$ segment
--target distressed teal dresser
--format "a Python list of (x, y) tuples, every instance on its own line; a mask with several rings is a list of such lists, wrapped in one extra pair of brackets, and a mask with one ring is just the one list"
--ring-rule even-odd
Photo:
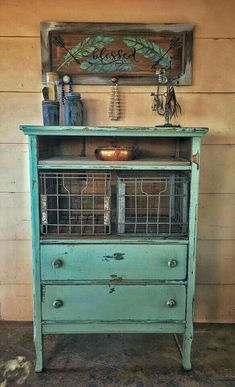
[[(33, 255), (34, 335), (36, 351), (36, 371), (40, 372), (43, 368), (43, 335), (51, 334), (137, 332), (182, 334), (182, 360), (184, 369), (191, 369), (191, 346), (193, 335), (193, 321), (199, 174), (201, 137), (207, 133), (207, 128), (155, 127), (61, 127), (21, 126), (21, 130), (29, 137)], [(135, 147), (136, 156), (134, 160), (109, 162), (95, 159), (95, 148), (111, 145)]]

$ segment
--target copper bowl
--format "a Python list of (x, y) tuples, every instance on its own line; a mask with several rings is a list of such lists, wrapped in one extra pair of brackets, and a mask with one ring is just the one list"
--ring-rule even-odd
[(110, 147), (100, 147), (95, 150), (95, 155), (98, 160), (109, 161), (125, 161), (134, 160), (136, 148), (133, 146), (128, 147), (126, 146), (119, 146), (121, 147), (116, 146), (112, 146)]

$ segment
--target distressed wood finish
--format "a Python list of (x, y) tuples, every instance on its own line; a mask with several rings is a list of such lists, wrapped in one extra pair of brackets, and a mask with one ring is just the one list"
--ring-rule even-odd
[(40, 239), (39, 222), (39, 197), (38, 193), (39, 189), (38, 184), (38, 175), (37, 164), (38, 156), (37, 149), (38, 151), (37, 136), (29, 136), (29, 148), (30, 170), (31, 203), (32, 229), (32, 243), (33, 265), (33, 292), (34, 314), (34, 338), (36, 353), (36, 363), (35, 368), (36, 372), (40, 372), (43, 367), (43, 340), (42, 336), (41, 313), (41, 290), (40, 267), (40, 244), (39, 237)]
[[(227, 39), (194, 39), (193, 66), (193, 86), (187, 86), (187, 93), (192, 92), (233, 92), (235, 87), (235, 80), (233, 76), (233, 69), (235, 66), (235, 57), (231, 55), (235, 48), (235, 40)], [(40, 41), (39, 37), (29, 38), (25, 39), (21, 37), (9, 38), (6, 37), (1, 39), (0, 54), (2, 57), (6, 51), (8, 52), (8, 61), (2, 61), (0, 64), (0, 83), (2, 91), (40, 92), (41, 77), (40, 54)], [(79, 85), (76, 87), (84, 96), (84, 93), (109, 93), (109, 86), (93, 85)], [(136, 86), (128, 86), (128, 91), (122, 87), (121, 92), (126, 94), (133, 93), (143, 93), (149, 95), (149, 86)], [(182, 87), (177, 87), (177, 94), (186, 90)], [(212, 61), (211, 59), (216, 51), (217, 61)], [(218, 77), (218, 61), (222, 69)], [(18, 64), (17, 73), (15, 66), (16, 60)], [(27, 65), (27, 74), (24, 70)], [(211, 69), (208, 74), (208, 67)], [(5, 76), (7, 70), (8, 77)], [(18, 72), (22, 74), (20, 78)]]
[[(80, 84), (109, 84), (112, 77), (118, 77), (120, 84), (134, 84), (141, 85), (156, 84), (156, 68), (169, 68), (171, 63), (173, 76), (178, 77), (173, 83), (184, 85), (191, 85), (193, 32), (193, 26), (189, 24), (158, 24), (90, 23), (56, 22), (41, 22), (41, 49), (43, 82), (46, 83), (46, 73), (52, 71), (58, 72), (60, 76), (68, 73), (72, 75), (73, 82)], [(177, 42), (176, 47), (171, 42)]]
[(80, 126), (38, 126), (40, 125), (31, 126), (21, 125), (20, 128), (26, 135), (51, 136), (106, 136), (111, 137), (109, 136), (138, 137), (150, 137), (154, 138), (159, 137), (201, 137), (208, 132), (208, 128), (186, 127), (171, 127), (159, 126), (149, 127), (140, 126), (142, 127), (130, 126), (108, 126), (104, 127), (100, 126), (96, 127)]
[[(78, 0), (62, 1), (49, 0), (45, 3), (31, 0), (0, 1), (1, 16), (0, 33), (1, 37), (2, 67), (7, 69), (1, 72), (0, 117), (1, 142), (7, 148), (9, 143), (13, 143), (9, 151), (8, 177), (1, 179), (2, 187), (0, 196), (1, 208), (1, 251), (2, 275), (9, 285), (0, 285), (1, 319), (6, 320), (32, 320), (31, 287), (27, 286), (23, 295), (19, 290), (32, 280), (28, 269), (22, 277), (23, 266), (16, 272), (9, 265), (24, 258), (30, 260), (31, 256), (26, 252), (22, 254), (20, 248), (13, 253), (6, 249), (7, 245), (23, 243), (21, 238), (26, 238), (25, 244), (30, 245), (28, 193), (20, 194), (26, 186), (24, 182), (27, 177), (26, 163), (21, 167), (10, 161), (18, 158), (10, 156), (19, 152), (20, 145), (14, 149), (15, 143), (27, 143), (28, 139), (18, 129), (19, 124), (25, 123), (29, 125), (40, 124), (42, 119), (41, 108), (40, 32), (39, 25), (41, 20), (59, 20), (81, 22), (170, 23), (179, 22), (196, 24), (193, 55), (193, 86), (182, 87), (175, 89), (184, 113), (177, 121), (182, 125), (210, 126), (210, 134), (203, 138), (202, 144), (221, 144), (211, 155), (210, 146), (202, 147), (201, 176), (200, 188), (202, 193), (221, 194), (199, 198), (201, 208), (199, 230), (203, 227), (202, 248), (197, 251), (203, 267), (197, 271), (197, 282), (203, 284), (214, 282), (213, 286), (198, 287), (196, 321), (226, 323), (235, 321), (234, 288), (226, 284), (234, 283), (235, 275), (234, 207), (235, 197), (230, 188), (235, 188), (232, 182), (235, 160), (230, 153), (228, 144), (235, 144), (234, 115), (235, 78), (233, 74), (235, 66), (235, 49), (234, 20), (235, 4), (234, 0), (228, 0), (222, 4), (217, 0), (201, 0), (190, 2), (183, 0), (177, 2), (161, 0), (150, 0), (146, 3), (142, 0), (117, 0), (110, 7), (110, 0), (101, 0), (98, 6), (94, 6), (94, 0)], [(152, 113), (150, 91), (155, 91), (148, 86), (122, 86), (121, 90), (125, 111), (118, 125), (154, 125), (163, 122), (161, 118)], [(111, 125), (106, 114), (108, 103), (109, 86), (86, 86), (78, 85), (77, 89), (85, 100), (86, 112), (85, 125)], [(18, 171), (18, 178), (15, 186), (5, 192), (6, 187), (15, 173), (16, 167)], [(220, 179), (210, 179), (211, 166), (215, 163)], [(217, 213), (219, 207), (224, 209), (219, 213), (211, 235), (211, 216)], [(21, 66), (29, 56), (28, 51), (32, 54), (26, 66), (30, 76), (25, 78), (23, 72), (26, 67)], [(223, 154), (232, 161), (228, 165), (222, 161)], [(24, 87), (20, 81), (24, 77)], [(35, 49), (30, 48), (30, 42)], [(217, 60), (212, 60), (215, 54)]]
[[(162, 332), (183, 334), (183, 369), (191, 369), (191, 347), (193, 335), (193, 318), (195, 282), (196, 245), (200, 152), (201, 137), (208, 132), (206, 128), (124, 127), (56, 127), (22, 126), (21, 130), (29, 136), (31, 197), (33, 244), (34, 317), (34, 324), (36, 355), (36, 371), (41, 371), (43, 366), (43, 349), (42, 342), (43, 334), (63, 333), (114, 332)], [(111, 236), (91, 238), (74, 237), (61, 239), (39, 237), (38, 171), (43, 167), (49, 168), (53, 165), (46, 160), (44, 165), (39, 159), (37, 143), (42, 135), (53, 136), (79, 136), (93, 137), (94, 141), (100, 137), (123, 137), (161, 139), (174, 138), (190, 139), (190, 154), (184, 153), (188, 163), (180, 165), (174, 162), (167, 165), (160, 159), (147, 162), (146, 166), (137, 160), (132, 162), (137, 170), (149, 169), (168, 170), (186, 169), (191, 176), (189, 216), (189, 236), (184, 238), (128, 237)], [(75, 158), (72, 163), (67, 163), (63, 157), (57, 167), (62, 169), (103, 168), (100, 163), (77, 163)], [(119, 165), (131, 171), (134, 167), (127, 163), (113, 164), (113, 169), (120, 169)], [(172, 268), (170, 261), (176, 261)]]
[[(82, 244), (76, 245), (45, 245), (41, 247), (41, 270), (42, 280), (48, 281), (53, 280), (82, 280), (107, 279), (111, 280), (117, 278), (124, 280), (132, 279), (150, 279), (173, 280), (186, 278), (186, 269), (187, 245), (165, 245), (161, 246), (157, 245), (149, 245), (146, 251), (146, 245), (135, 244), (115, 245), (86, 245)], [(61, 267), (57, 268), (53, 266), (56, 260), (61, 261)], [(176, 266), (170, 268), (170, 262), (176, 259)]]
[(190, 191), (189, 219), (189, 236), (188, 259), (188, 273), (187, 277), (188, 281), (187, 291), (186, 314), (186, 324), (185, 331), (183, 337), (183, 365), (184, 369), (189, 370), (191, 369), (191, 359), (190, 355), (191, 351), (191, 347), (193, 336), (193, 319), (195, 296), (195, 277), (196, 255), (197, 222), (198, 212), (198, 199), (199, 179), (200, 157), (200, 138), (193, 138), (192, 149), (192, 155), (198, 155), (199, 164), (192, 163)]
[(58, 169), (81, 169), (81, 170), (89, 168), (93, 170), (109, 169), (118, 170), (158, 170), (191, 170), (190, 162), (178, 160), (156, 159), (153, 161), (143, 160), (139, 159), (138, 161), (135, 160), (123, 162), (116, 162), (112, 161), (108, 163), (105, 161), (96, 160), (95, 158), (89, 159), (87, 158), (85, 165), (84, 162), (75, 157), (69, 159), (63, 158), (58, 158), (43, 160), (38, 163), (39, 170)]
[[(87, 333), (88, 330), (90, 334), (91, 333), (152, 333), (184, 333), (184, 323), (176, 321), (174, 323), (154, 322), (149, 321), (147, 322), (135, 322), (129, 323), (124, 322), (121, 324), (113, 321), (111, 325), (109, 322), (98, 322), (94, 321), (86, 322), (79, 321), (79, 333)], [(70, 323), (56, 322), (56, 323), (45, 321), (42, 328), (44, 334), (77, 334), (77, 326), (78, 322), (68, 322)]]
[[(210, 133), (203, 138), (203, 144), (235, 144), (235, 133), (233, 129), (235, 118), (235, 110), (233, 109), (235, 102), (235, 95), (231, 94), (214, 94), (210, 94), (209, 97), (205, 94), (184, 94), (179, 95), (179, 101), (183, 108), (183, 115), (176, 120), (174, 120), (174, 124), (180, 123), (183, 126), (201, 125), (210, 126)], [(2, 134), (0, 142), (3, 143), (27, 142), (27, 137), (26, 139), (18, 129), (20, 122), (27, 122), (30, 126), (42, 123), (41, 104), (41, 97), (39, 93), (0, 93), (0, 129)], [(157, 116), (151, 109), (152, 100), (149, 93), (143, 93), (139, 90), (138, 92), (128, 94), (125, 90), (125, 115), (120, 121), (120, 125), (133, 125), (134, 122), (137, 126), (155, 125), (162, 124), (162, 118)], [(110, 125), (110, 121), (104, 112), (106, 111), (109, 97), (108, 91), (104, 92), (89, 92), (87, 89), (82, 95), (86, 109), (85, 124), (91, 126), (96, 125), (97, 121), (101, 125), (106, 126)], [(13, 106), (17, 111), (17, 115), (9, 114), (8, 110), (9, 106)], [(217, 114), (214, 114), (214, 109), (216, 105)]]
[[(185, 317), (185, 286), (173, 285), (150, 285), (146, 284), (142, 285), (114, 285), (116, 284), (94, 285), (46, 285), (44, 289), (44, 298), (42, 302), (42, 319), (46, 321), (83, 321), (118, 322), (125, 322), (152, 321), (158, 322), (165, 321), (184, 321)], [(54, 302), (59, 299), (63, 302), (62, 306), (58, 308), (53, 307)], [(176, 303), (175, 307), (171, 308), (166, 304), (173, 299)]]

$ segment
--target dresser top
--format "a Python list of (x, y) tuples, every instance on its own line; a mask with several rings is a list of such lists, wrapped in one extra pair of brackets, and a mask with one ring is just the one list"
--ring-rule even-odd
[(171, 127), (161, 126), (150, 127), (124, 126), (98, 126), (94, 127), (86, 126), (44, 126), (36, 125), (32, 126), (26, 125), (21, 125), (20, 128), (26, 135), (51, 136), (111, 136), (116, 136), (153, 137), (201, 137), (208, 132), (208, 128), (169, 126)]

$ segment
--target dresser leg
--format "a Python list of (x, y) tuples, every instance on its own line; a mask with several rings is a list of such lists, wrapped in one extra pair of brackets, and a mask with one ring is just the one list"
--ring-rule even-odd
[(34, 342), (35, 344), (36, 359), (35, 368), (35, 372), (41, 372), (43, 369), (43, 337), (44, 336), (35, 334)]
[(183, 368), (188, 371), (192, 369), (191, 362), (191, 352), (192, 338), (192, 334), (188, 333), (184, 333), (183, 338), (183, 347), (182, 362)]

